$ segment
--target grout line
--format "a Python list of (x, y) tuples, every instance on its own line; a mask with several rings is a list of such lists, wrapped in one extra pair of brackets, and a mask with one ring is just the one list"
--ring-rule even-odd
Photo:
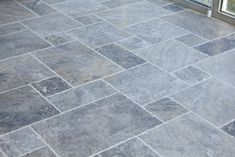
[(2, 149), (1, 147), (0, 149), (0, 153), (2, 153), (3, 157), (8, 157), (8, 156)]
[(235, 121), (235, 119), (232, 119), (232, 120), (225, 123), (218, 127), (221, 129), (227, 125)]
[(22, 4), (15, 0), (14, 0), (16, 3), (28, 11), (33, 14), (37, 17), (39, 17), (39, 15), (34, 12), (33, 11)]
[[(30, 151), (26, 153), (22, 154), (19, 156), (17, 157), (23, 157), (34, 152), (35, 151), (39, 150), (43, 148), (47, 148), (46, 147), (44, 144), (43, 146), (41, 146)], [(31, 129), (30, 127), (29, 129)]]

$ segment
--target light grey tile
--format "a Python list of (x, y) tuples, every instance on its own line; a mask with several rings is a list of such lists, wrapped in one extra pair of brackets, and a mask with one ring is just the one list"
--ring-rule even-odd
[(234, 34), (227, 36), (211, 41), (208, 42), (203, 44), (196, 47), (196, 49), (202, 52), (211, 56), (212, 56), (223, 53), (224, 52), (232, 49), (235, 48), (235, 32)]
[(235, 86), (235, 72), (233, 66), (234, 68), (235, 56), (235, 50), (233, 50), (229, 52), (222, 55), (211, 58), (200, 63), (195, 66), (201, 69), (206, 72), (215, 76), (215, 77), (232, 85)]
[(59, 33), (58, 33), (48, 36), (46, 36), (45, 39), (46, 40), (53, 44), (54, 45), (56, 45), (71, 41), (75, 40), (69, 35), (63, 32)]
[(30, 124), (46, 118), (50, 117), (59, 113), (55, 108), (44, 99), (34, 90), (29, 86), (25, 86), (2, 94), (0, 94), (1, 115), (0, 118), (0, 134), (3, 134)]
[(45, 96), (49, 96), (59, 92), (61, 92), (70, 88), (71, 88), (70, 85), (69, 85), (64, 81), (60, 78), (58, 77), (55, 77), (45, 80), (35, 83), (32, 84), (41, 94)]
[(12, 34), (11, 34), (4, 36), (0, 36), (0, 51), (1, 51), (0, 55), (0, 59), (5, 59), (10, 57), (19, 55), (24, 54), (29, 52), (38, 50), (49, 47), (51, 45), (46, 42), (31, 32), (29, 31), (22, 31), (24, 32), (20, 32)]
[(235, 137), (235, 121), (233, 121), (223, 127), (221, 128), (230, 135)]
[(109, 44), (116, 41), (126, 38), (130, 36), (127, 32), (122, 31), (122, 30), (115, 27), (106, 22), (103, 22), (99, 23), (87, 26), (76, 30), (70, 31), (70, 34), (75, 37), (92, 47), (97, 47)]
[(222, 83), (215, 79), (210, 79), (191, 87), (176, 94), (171, 96), (174, 99), (183, 105), (186, 106), (206, 119), (212, 123), (217, 126), (219, 126), (235, 118), (235, 105), (234, 107), (235, 99), (235, 89)]
[(115, 44), (110, 44), (96, 49), (99, 53), (105, 56), (111, 60), (118, 64), (124, 68), (128, 69), (133, 67), (144, 63), (146, 61), (141, 58), (140, 58), (131, 52), (127, 50), (126, 50), (119, 46)]
[(100, 3), (110, 8), (113, 8), (125, 5), (133, 3), (140, 1), (142, 0), (110, 0), (106, 1), (102, 3)]
[(136, 54), (141, 57), (162, 68), (168, 71), (169, 72), (173, 71), (177, 69), (185, 66), (202, 60), (208, 57), (207, 56), (207, 55), (202, 54), (198, 51), (179, 42), (175, 40), (172, 40), (168, 41), (164, 41), (149, 47), (145, 48), (135, 51), (135, 55)]
[(24, 128), (19, 130), (18, 130), (9, 134), (0, 137), (0, 149), (9, 157), (18, 157), (26, 153), (30, 152), (35, 149), (42, 147), (44, 144), (30, 128)]
[(94, 101), (113, 94), (117, 92), (116, 90), (115, 90), (104, 82), (102, 81), (97, 81), (86, 85), (73, 89), (70, 90), (60, 94), (49, 97), (49, 100), (62, 111), (70, 110), (71, 109), (90, 103)]
[(164, 5), (171, 3), (173, 3), (171, 1), (167, 0), (146, 0), (154, 4), (159, 6)]
[(202, 43), (206, 42), (206, 40), (201, 38), (200, 37), (193, 34), (187, 34), (187, 35), (180, 37), (175, 40), (177, 40), (191, 47), (198, 45)]
[(143, 39), (149, 42), (150, 43), (156, 43), (165, 40), (173, 39), (183, 35), (187, 33), (186, 32), (172, 25), (167, 23), (160, 19), (157, 19), (146, 22), (145, 22), (138, 24), (125, 28), (125, 30), (130, 32)]
[(109, 77), (105, 79), (116, 88), (133, 100), (141, 105), (144, 105), (159, 99), (165, 96), (170, 94), (171, 92), (175, 92), (178, 90), (185, 88), (186, 86), (182, 81), (178, 80), (170, 75), (159, 69), (149, 64), (145, 64), (140, 66), (124, 72)]
[(100, 154), (98, 155), (100, 156), (94, 156), (97, 157), (131, 157), (160, 157), (157, 155), (151, 150), (141, 142), (137, 139), (135, 138), (133, 139), (128, 141), (115, 147), (105, 151)]
[(56, 156), (49, 148), (45, 147), (42, 148), (37, 150), (36, 150), (21, 157), (56, 157)]
[(164, 5), (163, 8), (170, 11), (174, 12), (178, 12), (183, 10), (185, 9), (181, 6), (176, 4), (167, 4), (169, 5)]
[(150, 104), (145, 107), (147, 110), (154, 114), (162, 120), (165, 121), (165, 122), (177, 117), (178, 116), (182, 114), (187, 112), (188, 110), (186, 109), (182, 106), (176, 102), (171, 99), (167, 97), (168, 98), (164, 98)]
[(60, 3), (68, 1), (69, 0), (42, 0), (48, 4), (52, 5), (58, 3)]
[(187, 157), (191, 156), (198, 157), (233, 157), (235, 152), (235, 140), (219, 131), (204, 121), (194, 114), (190, 113), (190, 114), (184, 116), (178, 119), (160, 127), (156, 128), (141, 136), (141, 139), (154, 148), (158, 152), (162, 155), (168, 157)]
[(0, 35), (6, 35), (6, 34), (19, 32), (25, 30), (26, 30), (26, 26), (25, 28), (22, 24), (18, 23), (12, 23), (14, 24), (9, 24), (1, 26), (0, 27)]
[(34, 17), (36, 16), (24, 8), (14, 1), (12, 0), (1, 0), (0, 7), (0, 25), (8, 23), (14, 22), (25, 19)]
[(44, 15), (51, 14), (56, 12), (56, 10), (52, 8), (40, 0), (30, 0), (30, 1), (22, 3), (24, 6), (31, 10), (35, 13), (41, 16)]
[(117, 42), (117, 44), (123, 47), (132, 51), (138, 49), (143, 48), (151, 44), (146, 41), (141, 39), (140, 39), (136, 37), (129, 37), (131, 38), (127, 38)]
[(94, 15), (86, 15), (84, 16), (83, 16), (75, 18), (76, 20), (85, 25), (96, 23), (103, 21), (103, 20)]
[(163, 19), (176, 25), (192, 32), (200, 36), (210, 40), (224, 35), (235, 31), (235, 27), (226, 23), (215, 19), (209, 18), (207, 16), (197, 13), (193, 11), (185, 10), (187, 11), (183, 11), (176, 14), (164, 17)]
[(69, 30), (73, 28), (76, 28), (82, 25), (79, 23), (69, 18), (62, 14), (58, 13), (55, 13), (57, 14), (43, 16), (28, 20), (24, 21), (23, 24), (24, 24), (32, 30), (34, 31), (41, 36), (43, 36), (43, 37), (58, 33), (59, 32)]
[(31, 57), (29, 56), (25, 56), (23, 57), (19, 57), (12, 59), (11, 59), (4, 61), (0, 61), (0, 92), (21, 86), (32, 83), (33, 82), (48, 78), (48, 77), (52, 77), (54, 74), (41, 64)]
[(94, 153), (96, 153), (113, 145), (160, 124), (160, 121), (149, 114), (137, 105), (125, 97), (120, 94), (117, 94), (110, 97), (104, 99), (97, 102), (78, 109), (72, 111), (52, 119), (37, 124), (32, 127), (46, 140), (46, 142), (62, 157), (67, 157), (88, 156)]
[(209, 75), (204, 72), (203, 72), (200, 70), (192, 66), (188, 66), (190, 67), (187, 67), (183, 69), (179, 70), (175, 72), (174, 73), (175, 76), (180, 79), (184, 81), (188, 84), (193, 84), (197, 82), (202, 81), (210, 77)]

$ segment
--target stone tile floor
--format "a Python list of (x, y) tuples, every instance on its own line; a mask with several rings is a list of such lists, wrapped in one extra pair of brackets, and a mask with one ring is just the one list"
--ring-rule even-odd
[(235, 27), (223, 22), (203, 15), (175, 4), (169, 0), (20, 0), (0, 0), (0, 157), (235, 157)]

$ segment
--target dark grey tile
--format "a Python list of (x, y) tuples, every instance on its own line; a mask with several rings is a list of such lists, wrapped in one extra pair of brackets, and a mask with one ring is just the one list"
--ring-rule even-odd
[(24, 6), (31, 10), (35, 13), (41, 16), (44, 15), (51, 14), (56, 12), (56, 10), (52, 8), (45, 3), (40, 0), (30, 0), (30, 1), (22, 3)]
[(9, 24), (1, 26), (0, 27), (0, 35), (6, 35), (6, 34), (19, 32), (25, 30), (26, 30), (26, 26), (25, 28), (22, 24), (18, 23), (12, 23), (14, 24)]
[(201, 83), (186, 89), (176, 94), (171, 96), (172, 98), (180, 103), (185, 106), (186, 106), (206, 119), (212, 123), (217, 126), (220, 126), (231, 120), (235, 118), (235, 105), (234, 107), (235, 99), (235, 89), (222, 83), (215, 79), (210, 79)]
[(176, 14), (164, 17), (163, 19), (178, 26), (190, 31), (200, 36), (210, 40), (224, 35), (235, 31), (235, 27), (226, 23), (212, 18), (208, 18), (207, 16), (197, 13), (193, 11), (186, 10)]
[(160, 157), (157, 155), (151, 150), (141, 142), (137, 139), (135, 138), (133, 139), (128, 141), (115, 147), (105, 151), (100, 154), (99, 153), (99, 157)]
[(8, 23), (14, 22), (25, 19), (35, 17), (35, 15), (31, 13), (31, 12), (27, 10), (23, 7), (19, 5), (16, 1), (10, 0), (1, 0), (0, 7), (0, 25)]
[(64, 31), (69, 30), (73, 28), (76, 28), (82, 25), (80, 24), (74, 20), (71, 19), (62, 14), (58, 13), (55, 13), (57, 14), (43, 16), (28, 20), (24, 21), (23, 24), (24, 24), (32, 30), (34, 31), (41, 36), (43, 36), (43, 37), (58, 33)]
[(104, 97), (106, 97), (115, 93), (117, 93), (118, 92), (104, 82), (102, 81), (97, 81), (74, 89), (49, 97), (49, 100), (62, 111), (64, 111), (72, 109), (76, 107), (82, 106), (95, 101)]
[(232, 136), (234, 136), (235, 138), (235, 121), (234, 121), (232, 122), (231, 122), (223, 127), (222, 128), (223, 130)]
[(110, 0), (106, 1), (102, 3), (100, 3), (110, 8), (113, 8), (125, 5), (133, 3), (140, 1), (142, 0)]
[(140, 39), (136, 37), (129, 37), (131, 38), (127, 38), (117, 42), (117, 44), (123, 47), (132, 51), (138, 49), (143, 48), (151, 44), (146, 41), (141, 39)]
[(142, 141), (143, 140), (163, 156), (168, 157), (187, 157), (191, 156), (198, 157), (233, 157), (235, 152), (235, 140), (220, 131), (207, 123), (202, 119), (192, 113), (191, 113), (160, 127), (156, 128), (141, 136)]
[(59, 92), (61, 92), (70, 88), (71, 88), (70, 85), (69, 85), (64, 81), (60, 78), (58, 77), (55, 77), (35, 83), (32, 84), (41, 94), (45, 96), (49, 96)]
[(164, 98), (150, 104), (145, 107), (147, 110), (154, 114), (162, 120), (165, 121), (165, 122), (177, 117), (178, 116), (182, 114), (187, 112), (188, 110), (186, 109), (182, 106), (176, 102), (171, 99), (167, 97), (168, 98)]
[(44, 144), (30, 128), (24, 128), (19, 130), (18, 130), (9, 134), (0, 137), (0, 149), (9, 157), (18, 157), (24, 154), (32, 151), (35, 149), (42, 147)]
[(29, 56), (25, 56), (23, 57), (19, 57), (12, 59), (11, 59), (4, 61), (0, 61), (0, 92), (28, 84), (29, 84), (33, 82), (48, 78), (48, 77), (52, 77), (54, 74), (41, 64), (31, 57)]
[(141, 105), (144, 105), (150, 103), (163, 97), (170, 94), (171, 92), (175, 92), (186, 87), (186, 84), (161, 70), (149, 64), (145, 64), (140, 66), (124, 72), (114, 75), (105, 79), (107, 81), (122, 92), (123, 93), (133, 100)]
[(122, 30), (115, 27), (106, 22), (103, 22), (99, 23), (87, 26), (76, 30), (70, 31), (70, 34), (82, 41), (86, 44), (90, 45), (92, 47), (97, 47), (109, 44), (116, 41), (126, 38), (130, 36), (127, 32), (122, 31)]
[(202, 53), (175, 40), (168, 40), (170, 41), (166, 41), (160, 42), (152, 46), (148, 47), (135, 51), (135, 55), (136, 54), (141, 57), (155, 65), (156, 65), (170, 72), (183, 67), (190, 64), (195, 63), (204, 59), (208, 57)]
[(24, 32), (20, 32), (3, 36), (0, 36), (0, 51), (1, 51), (0, 55), (0, 59), (5, 59), (14, 56), (27, 53), (33, 51), (39, 50), (50, 46), (50, 44), (49, 44), (31, 32), (29, 31), (22, 31)]
[(33, 123), (46, 118), (50, 117), (59, 113), (53, 106), (44, 99), (34, 90), (29, 86), (25, 86), (2, 94), (0, 94), (0, 104), (1, 108), (0, 123), (0, 134), (3, 134), (19, 128), (26, 125)]
[(197, 82), (202, 81), (210, 77), (209, 75), (204, 72), (203, 72), (200, 70), (192, 66), (188, 66), (190, 67), (187, 67), (183, 69), (179, 70), (175, 72), (174, 73), (175, 76), (180, 79), (184, 81), (188, 84), (193, 84)]
[(110, 97), (101, 100), (97, 102), (78, 109), (72, 111), (62, 115), (40, 123), (32, 126), (61, 157), (67, 157), (88, 156), (94, 153), (96, 153), (113, 145), (160, 124), (159, 120), (150, 115), (137, 105), (125, 97), (120, 94), (117, 94)]
[(95, 53), (90, 49), (79, 42), (75, 41), (75, 42), (65, 44), (49, 49), (39, 52), (38, 51), (35, 55), (42, 61), (61, 76), (67, 81), (73, 85), (76, 86), (98, 79), (105, 76), (110, 75), (119, 71), (123, 69), (121, 68)]
[(174, 12), (178, 12), (183, 10), (185, 9), (181, 6), (176, 4), (171, 4), (167, 5), (164, 5), (163, 8), (170, 11)]
[(83, 16), (75, 18), (76, 20), (85, 25), (96, 23), (103, 21), (103, 20), (94, 15), (86, 15), (84, 16)]
[(142, 59), (137, 56), (131, 52), (127, 50), (126, 50), (119, 46), (115, 44), (110, 44), (112, 45), (107, 45), (96, 49), (96, 51), (97, 51), (103, 55), (116, 63), (120, 65), (124, 68), (128, 69), (141, 64), (145, 62), (146, 61)]
[(193, 34), (187, 34), (187, 35), (180, 37), (175, 40), (177, 40), (191, 47), (193, 47), (202, 43), (206, 42), (206, 40), (201, 38), (200, 37)]
[(56, 157), (56, 156), (49, 148), (45, 147), (42, 148), (37, 150), (36, 150), (21, 157)]
[(211, 56), (212, 56), (223, 53), (224, 52), (232, 49), (235, 48), (235, 32), (234, 34), (227, 36), (211, 41), (208, 42), (203, 44), (196, 47), (196, 49), (201, 51), (202, 52)]
[(46, 40), (53, 44), (53, 45), (57, 45), (67, 42), (75, 40), (69, 35), (65, 33), (61, 32), (61, 33), (54, 34), (49, 36), (46, 36), (45, 39)]

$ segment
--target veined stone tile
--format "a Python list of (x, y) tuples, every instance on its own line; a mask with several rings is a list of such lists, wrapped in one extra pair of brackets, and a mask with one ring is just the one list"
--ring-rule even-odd
[(103, 20), (94, 15), (87, 15), (83, 16), (75, 18), (75, 20), (76, 20), (85, 25), (96, 23), (103, 21)]
[(111, 84), (116, 88), (133, 100), (141, 105), (144, 105), (159, 99), (173, 92), (175, 92), (186, 87), (186, 84), (161, 70), (149, 64), (146, 64), (139, 66), (130, 70), (114, 75), (105, 79), (107, 81)]
[(187, 35), (180, 37), (175, 40), (177, 40), (191, 47), (193, 47), (202, 43), (206, 42), (206, 40), (201, 38), (200, 37), (193, 34), (187, 34)]
[(221, 128), (223, 129), (223, 130), (232, 136), (234, 136), (235, 138), (235, 121), (232, 122)]
[(63, 32), (60, 33), (58, 33), (45, 37), (45, 41), (46, 40), (53, 44), (53, 45), (57, 45), (67, 42), (75, 40), (69, 35)]
[(61, 157), (68, 157), (66, 156), (74, 157), (81, 156), (83, 157), (91, 155), (129, 138), (144, 131), (154, 127), (162, 123), (157, 119), (149, 114), (137, 105), (119, 93), (110, 97), (101, 100), (97, 102), (56, 117), (46, 121), (44, 121), (32, 126)]
[(104, 82), (102, 81), (97, 81), (86, 85), (79, 87), (75, 89), (72, 89), (68, 91), (49, 97), (49, 100), (62, 111), (64, 111), (72, 109), (76, 107), (84, 105), (92, 102), (101, 98), (106, 97), (115, 93), (117, 93), (118, 92)]
[(49, 148), (45, 147), (42, 148), (37, 150), (36, 150), (21, 157), (56, 157), (56, 156)]
[(176, 94), (171, 96), (172, 98), (180, 103), (185, 106), (186, 106), (206, 119), (212, 123), (217, 126), (221, 126), (223, 124), (230, 121), (235, 118), (235, 105), (234, 107), (235, 99), (235, 89), (222, 83), (215, 79), (210, 79), (201, 83), (186, 89)]
[(114, 8), (117, 7), (129, 4), (141, 1), (142, 0), (110, 0), (100, 3), (110, 8)]
[(216, 129), (212, 126), (207, 123), (202, 119), (192, 113), (183, 116), (165, 125), (156, 128), (141, 136), (140, 138), (153, 148), (163, 156), (168, 157), (187, 157), (191, 156), (198, 157), (233, 157), (235, 152), (235, 140), (227, 135)]
[(127, 38), (117, 42), (117, 44), (123, 47), (132, 51), (138, 49), (143, 48), (151, 44), (146, 41), (141, 39), (140, 39), (136, 37), (129, 37), (131, 38)]
[(12, 33), (20, 32), (21, 31), (26, 30), (26, 26), (25, 28), (22, 24), (18, 23), (12, 23), (14, 24), (9, 24), (1, 26), (0, 27), (0, 35), (4, 35)]

